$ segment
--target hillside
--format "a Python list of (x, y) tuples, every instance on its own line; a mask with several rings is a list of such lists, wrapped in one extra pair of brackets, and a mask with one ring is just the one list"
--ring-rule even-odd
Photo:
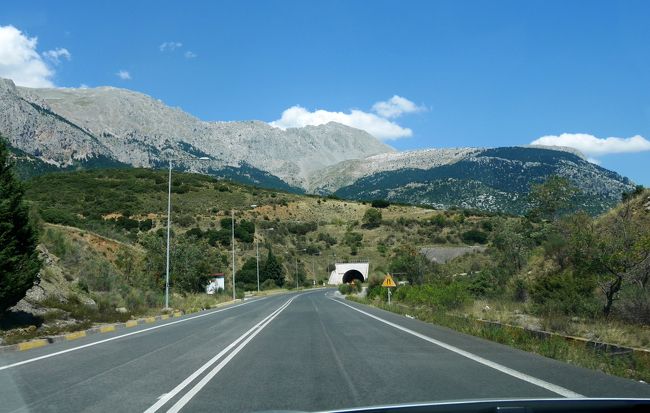
[(450, 161), (431, 168), (424, 166), (372, 173), (334, 192), (340, 197), (357, 199), (387, 199), (392, 201), (434, 206), (438, 208), (459, 207), (522, 214), (528, 209), (527, 195), (532, 184), (543, 182), (549, 176), (556, 175), (569, 179), (581, 192), (574, 205), (575, 209), (583, 209), (593, 214), (599, 214), (614, 206), (620, 199), (622, 193), (633, 190), (635, 185), (631, 181), (613, 172), (591, 163), (571, 152), (532, 147), (514, 147), (477, 150), (460, 154)]

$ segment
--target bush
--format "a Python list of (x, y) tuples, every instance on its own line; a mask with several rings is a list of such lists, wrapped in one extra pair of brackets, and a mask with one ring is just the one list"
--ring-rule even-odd
[(295, 223), (291, 223), (287, 224), (287, 229), (290, 233), (298, 235), (305, 235), (310, 232), (315, 231), (318, 227), (315, 222), (307, 222), (301, 223), (297, 222)]
[(593, 317), (602, 309), (593, 293), (595, 286), (594, 280), (583, 277), (577, 277), (569, 270), (558, 273), (548, 275), (538, 278), (531, 287), (530, 296), (533, 302), (533, 311), (538, 314), (543, 315), (561, 314), (566, 315), (576, 315)]
[(473, 244), (477, 243), (480, 244), (484, 244), (487, 242), (488, 236), (485, 232), (477, 229), (472, 229), (462, 233), (461, 237), (464, 242), (469, 244)]
[(346, 295), (359, 293), (362, 289), (362, 287), (361, 283), (355, 281), (351, 283), (347, 284), (343, 284), (339, 285), (338, 289), (340, 293)]
[(473, 276), (470, 282), (469, 290), (476, 298), (492, 298), (503, 294), (505, 290), (505, 286), (508, 279), (508, 274), (497, 269), (488, 268)]
[(189, 227), (195, 223), (195, 218), (188, 214), (184, 214), (186, 215), (182, 215), (176, 219), (176, 222), (179, 226), (184, 227)]
[(153, 227), (153, 221), (150, 219), (145, 219), (139, 223), (139, 227), (140, 231), (145, 232), (151, 230)]
[(448, 221), (443, 214), (437, 214), (430, 220), (431, 224), (439, 228), (443, 228), (448, 225)]
[(277, 288), (277, 286), (274, 281), (275, 280), (269, 279), (266, 280), (260, 284), (260, 289), (263, 290), (269, 290)]
[(375, 208), (369, 208), (364, 214), (362, 221), (364, 227), (369, 229), (376, 228), (380, 226), (382, 221), (382, 215), (381, 211)]
[(67, 211), (62, 210), (55, 208), (48, 208), (41, 211), (40, 215), (43, 220), (50, 223), (71, 226), (78, 226), (79, 218)]
[(425, 305), (438, 310), (447, 310), (460, 308), (470, 301), (467, 287), (464, 283), (457, 281), (448, 282), (438, 281), (431, 284), (411, 286), (412, 285), (401, 286), (395, 290), (394, 298), (407, 304), (416, 305)]
[(331, 235), (327, 233), (319, 233), (317, 238), (318, 240), (323, 242), (328, 246), (332, 246), (336, 244), (337, 243), (337, 239)]
[(386, 200), (380, 199), (376, 199), (371, 202), (371, 206), (374, 208), (387, 208), (389, 205), (390, 207), (390, 202)]

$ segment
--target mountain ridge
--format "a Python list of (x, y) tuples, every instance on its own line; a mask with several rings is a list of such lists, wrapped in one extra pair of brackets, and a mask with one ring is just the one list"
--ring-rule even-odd
[[(126, 166), (156, 168), (165, 167), (170, 157), (174, 159), (174, 169), (197, 172), (281, 190), (326, 195), (330, 194), (359, 199), (385, 198), (396, 202), (417, 203), (443, 208), (458, 206), (523, 213), (526, 208), (524, 197), (531, 185), (542, 181), (552, 174), (567, 177), (593, 200), (582, 202), (594, 213), (610, 208), (621, 195), (635, 187), (629, 179), (588, 162), (580, 152), (570, 148), (529, 145), (509, 148), (434, 148), (399, 152), (364, 131), (333, 122), (317, 126), (281, 129), (261, 121), (205, 121), (142, 93), (113, 87), (101, 87), (89, 89), (17, 87), (11, 80), (0, 79), (0, 134), (5, 136), (23, 164), (21, 171), (28, 176), (30, 167), (38, 173), (59, 169), (63, 170), (111, 166)], [(208, 158), (204, 163), (196, 159)]]

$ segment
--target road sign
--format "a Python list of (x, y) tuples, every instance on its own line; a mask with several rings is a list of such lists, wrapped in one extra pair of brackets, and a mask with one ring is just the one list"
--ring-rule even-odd
[(389, 274), (387, 274), (384, 279), (383, 284), (382, 282), (382, 287), (396, 287), (396, 285), (391, 275)]

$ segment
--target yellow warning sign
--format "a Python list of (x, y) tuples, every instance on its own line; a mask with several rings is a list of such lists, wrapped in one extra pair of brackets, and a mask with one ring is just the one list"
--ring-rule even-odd
[(389, 274), (387, 274), (384, 279), (383, 284), (382, 282), (382, 287), (396, 287), (396, 285), (391, 275)]

